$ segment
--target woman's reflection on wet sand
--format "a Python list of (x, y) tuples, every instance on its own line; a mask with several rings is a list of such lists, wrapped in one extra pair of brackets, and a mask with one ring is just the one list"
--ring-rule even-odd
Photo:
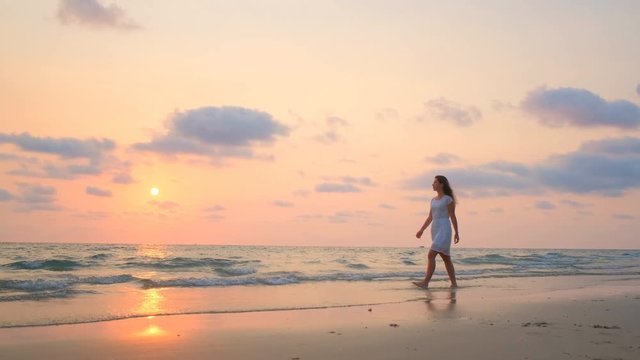
[(428, 311), (434, 313), (439, 313), (443, 314), (450, 313), (454, 310), (457, 302), (457, 289), (447, 289), (443, 291), (436, 291), (429, 289), (426, 292), (426, 297), (425, 302), (427, 306)]

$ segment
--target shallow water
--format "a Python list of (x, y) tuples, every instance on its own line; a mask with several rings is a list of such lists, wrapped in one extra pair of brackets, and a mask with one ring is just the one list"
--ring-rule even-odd
[[(297, 309), (410, 301), (416, 297), (409, 280), (422, 278), (424, 274), (426, 248), (353, 248), (285, 247), (193, 246), (77, 244), (27, 244), (1, 243), (0, 252), (0, 327), (59, 324), (108, 320), (152, 315)], [(640, 275), (640, 250), (454, 249), (453, 257), (458, 279), (461, 285), (473, 286), (484, 279), (578, 275)], [(444, 288), (449, 280), (439, 259), (433, 282)]]

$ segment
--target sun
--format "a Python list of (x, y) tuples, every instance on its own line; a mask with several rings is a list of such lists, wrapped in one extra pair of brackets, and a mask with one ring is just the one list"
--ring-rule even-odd
[(152, 187), (150, 190), (151, 195), (154, 196), (158, 196), (160, 192), (159, 188), (156, 187)]

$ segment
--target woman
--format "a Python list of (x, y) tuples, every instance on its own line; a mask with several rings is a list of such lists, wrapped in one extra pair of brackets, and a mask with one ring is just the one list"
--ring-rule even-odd
[(429, 283), (434, 272), (436, 264), (435, 261), (438, 253), (443, 260), (451, 283), (451, 288), (457, 287), (454, 267), (451, 259), (450, 252), (452, 232), (451, 224), (455, 232), (454, 239), (454, 243), (459, 243), (459, 237), (457, 219), (455, 213), (455, 200), (453, 191), (446, 177), (437, 174), (432, 185), (433, 190), (437, 192), (437, 196), (431, 200), (429, 215), (420, 229), (416, 234), (416, 238), (421, 238), (424, 231), (429, 225), (432, 225), (431, 229), (432, 245), (429, 251), (428, 256), (427, 270), (423, 281), (413, 283), (420, 288), (428, 288)]

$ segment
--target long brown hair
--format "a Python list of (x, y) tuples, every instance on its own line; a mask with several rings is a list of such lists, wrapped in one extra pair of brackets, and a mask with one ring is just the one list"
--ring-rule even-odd
[(455, 203), (456, 199), (454, 193), (447, 178), (445, 176), (441, 175), (436, 175), (435, 177), (439, 183), (443, 184), (443, 190), (444, 194), (450, 196), (454, 201)]

